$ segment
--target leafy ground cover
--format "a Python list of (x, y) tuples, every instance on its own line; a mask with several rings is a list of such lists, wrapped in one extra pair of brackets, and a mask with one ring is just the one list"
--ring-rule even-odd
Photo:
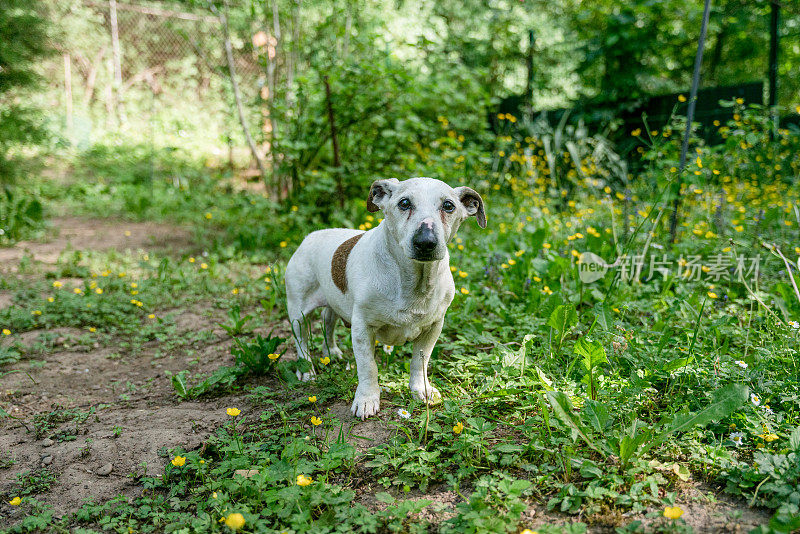
[[(490, 226), (485, 232), (467, 223), (451, 246), (451, 263), (458, 291), (432, 362), (431, 377), (445, 399), (430, 408), (413, 400), (407, 390), (409, 347), (380, 347), (381, 410), (378, 416), (362, 423), (348, 415), (356, 380), (346, 329), (339, 330), (344, 360), (320, 360), (321, 375), (313, 383), (297, 383), (295, 355), (284, 313), (283, 266), (306, 232), (325, 226), (374, 227), (380, 219), (365, 210), (365, 190), (341, 209), (298, 203), (281, 206), (214, 170), (180, 163), (155, 181), (113, 174), (94, 159), (70, 170), (76, 180), (38, 182), (36, 186), (51, 215), (66, 212), (37, 238), (4, 250), (0, 286), (1, 435), (0, 458), (3, 532), (354, 532), (652, 532), (729, 531), (788, 532), (799, 527), (800, 361), (796, 350), (800, 301), (793, 276), (798, 255), (798, 136), (784, 131), (770, 140), (757, 111), (732, 103), (740, 113), (720, 130), (727, 143), (716, 147), (697, 145), (680, 187), (676, 186), (677, 140), (671, 130), (631, 133), (641, 141), (642, 181), (605, 159), (602, 164), (590, 142), (574, 143), (510, 127), (486, 150), (470, 145), (441, 117), (441, 139), (404, 160), (404, 172), (468, 184), (484, 194)], [(669, 244), (669, 189), (680, 190), (682, 207), (677, 244)], [(605, 276), (585, 282), (589, 251), (604, 261)], [(318, 329), (312, 351), (321, 359), (322, 339)], [(97, 167), (106, 169), (92, 182), (84, 177)]]

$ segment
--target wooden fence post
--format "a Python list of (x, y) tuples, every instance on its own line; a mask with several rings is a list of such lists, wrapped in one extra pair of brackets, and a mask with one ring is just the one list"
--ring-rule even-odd
[(121, 123), (126, 122), (126, 117), (124, 109), (124, 99), (121, 68), (121, 49), (119, 39), (119, 35), (116, 0), (109, 0), (109, 18), (111, 34), (114, 84), (116, 104), (115, 110)]

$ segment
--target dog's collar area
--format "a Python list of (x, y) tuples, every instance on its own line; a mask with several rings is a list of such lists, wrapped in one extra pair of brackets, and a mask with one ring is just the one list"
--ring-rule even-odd
[(337, 288), (344, 294), (347, 290), (347, 282), (346, 269), (349, 256), (353, 248), (364, 234), (361, 233), (346, 240), (337, 248), (333, 255), (331, 262), (331, 273), (332, 279)]

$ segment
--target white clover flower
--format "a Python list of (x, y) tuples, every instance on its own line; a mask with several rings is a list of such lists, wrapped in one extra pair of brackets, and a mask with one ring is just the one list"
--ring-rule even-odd
[(734, 363), (740, 367), (744, 369), (748, 368), (748, 364), (745, 362), (741, 360), (736, 360)]
[(734, 432), (729, 435), (729, 439), (735, 444), (735, 446), (739, 447), (743, 445), (744, 435), (743, 433), (739, 432)]
[(404, 408), (400, 408), (399, 410), (398, 408), (398, 414), (401, 418), (406, 419), (410, 418), (411, 414), (405, 409)]
[(758, 407), (761, 403), (761, 398), (757, 395), (753, 393), (751, 393), (750, 397), (751, 403)]

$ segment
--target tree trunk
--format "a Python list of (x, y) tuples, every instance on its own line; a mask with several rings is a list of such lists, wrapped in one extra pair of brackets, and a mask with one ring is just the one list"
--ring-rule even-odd
[(86, 78), (86, 88), (84, 94), (83, 103), (84, 107), (89, 107), (93, 99), (96, 83), (97, 75), (102, 62), (103, 57), (107, 48), (103, 47), (97, 54), (94, 62), (90, 66)]
[(74, 144), (74, 132), (73, 109), (72, 79), (71, 68), (71, 58), (69, 53), (63, 53), (64, 66), (65, 86), (66, 121), (67, 138), (71, 144)]
[(344, 207), (344, 193), (342, 179), (342, 173), (337, 134), (335, 123), (335, 118), (332, 105), (332, 101), (330, 87), (327, 74), (323, 79), (326, 95), (327, 109), (332, 141), (334, 163), (336, 178), (338, 200), (340, 207)]
[(255, 159), (265, 185), (267, 185), (267, 171), (263, 159), (259, 153), (248, 126), (245, 118), (236, 73), (227, 17), (224, 13), (216, 9), (214, 5), (210, 4), (212, 11), (216, 14), (219, 19), (223, 29), (225, 53), (233, 92), (239, 121), (244, 135), (253, 157)]

